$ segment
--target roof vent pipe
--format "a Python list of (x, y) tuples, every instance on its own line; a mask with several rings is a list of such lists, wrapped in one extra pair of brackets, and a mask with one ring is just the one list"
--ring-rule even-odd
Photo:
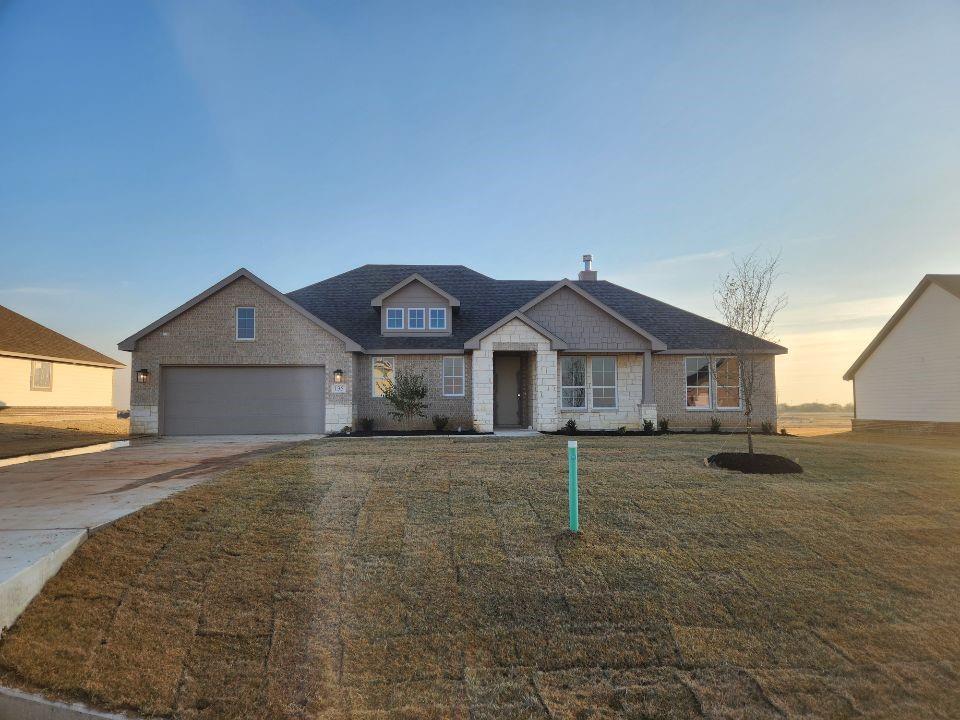
[(592, 269), (592, 264), (593, 258), (592, 254), (584, 254), (582, 257), (584, 265), (584, 269), (579, 272), (578, 279), (581, 281), (597, 281), (597, 272)]

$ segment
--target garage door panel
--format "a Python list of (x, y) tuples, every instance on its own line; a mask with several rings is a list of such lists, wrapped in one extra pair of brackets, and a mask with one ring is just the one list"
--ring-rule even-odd
[(324, 428), (324, 367), (169, 367), (163, 369), (162, 432), (167, 435), (320, 433)]

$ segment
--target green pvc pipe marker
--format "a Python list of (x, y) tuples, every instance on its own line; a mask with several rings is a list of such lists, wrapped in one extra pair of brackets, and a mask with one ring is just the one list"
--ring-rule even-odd
[(578, 485), (578, 452), (577, 441), (571, 440), (568, 443), (568, 476), (569, 526), (571, 531), (575, 533), (579, 531)]

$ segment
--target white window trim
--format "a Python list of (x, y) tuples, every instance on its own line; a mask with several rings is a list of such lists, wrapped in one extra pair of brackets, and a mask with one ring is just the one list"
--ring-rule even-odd
[[(411, 307), (407, 309), (407, 329), (417, 331), (423, 331), (427, 329), (427, 312), (425, 307)], [(410, 317), (410, 312), (417, 310), (423, 313), (423, 317), (424, 325), (421, 327), (413, 327)]]
[[(257, 331), (256, 308), (251, 306), (239, 306), (235, 308), (235, 340), (238, 342), (251, 342), (256, 340)], [(248, 309), (253, 311), (253, 337), (247, 338), (241, 338), (239, 335), (239, 314), (240, 310), (246, 310)]]
[[(432, 330), (447, 330), (447, 308), (443, 307), (433, 307), (428, 309), (426, 320), (427, 329)], [(443, 325), (440, 327), (433, 327), (430, 315), (435, 310), (442, 312), (443, 320)]]
[[(453, 356), (443, 356), (441, 362), (441, 390), (444, 397), (465, 397), (465, 360), (464, 356), (458, 355)], [(460, 376), (462, 391), (459, 393), (448, 393), (446, 390), (446, 385), (445, 381), (447, 376), (445, 372), (445, 364), (448, 359), (453, 360), (461, 359), (460, 370)], [(456, 377), (454, 374), (449, 377)]]
[(396, 376), (397, 369), (396, 366), (396, 356), (371, 356), (371, 396), (374, 398), (383, 398), (383, 394), (378, 394), (376, 383), (377, 380), (376, 369), (377, 360), (390, 360), (393, 377), (391, 383)]
[[(611, 412), (619, 410), (618, 373), (618, 368), (617, 356), (590, 356), (590, 383), (589, 404), (592, 412)], [(614, 391), (614, 405), (607, 407), (595, 407), (594, 402), (593, 390), (595, 387), (602, 388), (607, 388), (612, 386), (601, 385), (597, 386), (593, 384), (593, 361), (598, 357), (612, 357), (614, 370), (614, 383), (612, 387)]]
[[(742, 370), (738, 364), (738, 378), (740, 383), (739, 392), (739, 406), (721, 407), (717, 405), (717, 395), (716, 368), (715, 363), (717, 359), (736, 359), (736, 356), (724, 355), (718, 356), (704, 355), (683, 356), (682, 368), (684, 403), (685, 410), (689, 412), (739, 412), (744, 410), (743, 399)], [(687, 404), (687, 392), (689, 388), (699, 386), (689, 386), (686, 381), (687, 376), (686, 363), (687, 358), (701, 358), (706, 357), (708, 361), (708, 405), (704, 407), (692, 407)], [(722, 388), (731, 386), (718, 386)]]
[[(587, 391), (588, 385), (587, 386), (588, 362), (589, 358), (585, 356), (572, 355), (558, 357), (560, 377), (560, 408), (562, 411), (575, 412), (589, 412), (589, 406), (590, 402)], [(566, 359), (574, 359), (577, 358), (582, 358), (584, 362), (584, 384), (581, 386), (563, 384), (563, 361)], [(584, 394), (584, 404), (581, 406), (569, 406), (564, 404), (564, 389), (582, 389)]]
[[(738, 412), (743, 410), (743, 395), (742, 370), (740, 366), (739, 360), (736, 356), (724, 355), (719, 356), (711, 356), (711, 385), (712, 401), (715, 411), (720, 412)], [(716, 381), (716, 367), (715, 362), (720, 359), (732, 359), (737, 360), (738, 376), (738, 398), (739, 402), (737, 406), (719, 406), (718, 401), (718, 389), (721, 387), (734, 387), (732, 386), (720, 386)]]
[[(401, 330), (405, 329), (405, 308), (401, 307), (386, 307), (385, 326), (385, 330)], [(390, 327), (390, 311), (399, 311), (400, 317), (400, 323), (399, 327)]]

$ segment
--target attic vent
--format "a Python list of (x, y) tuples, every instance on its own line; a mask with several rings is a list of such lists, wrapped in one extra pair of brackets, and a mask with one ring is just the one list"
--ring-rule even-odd
[(593, 258), (592, 254), (584, 254), (582, 258), (584, 265), (584, 269), (579, 272), (578, 277), (579, 281), (597, 281), (597, 272), (592, 269), (592, 264)]

